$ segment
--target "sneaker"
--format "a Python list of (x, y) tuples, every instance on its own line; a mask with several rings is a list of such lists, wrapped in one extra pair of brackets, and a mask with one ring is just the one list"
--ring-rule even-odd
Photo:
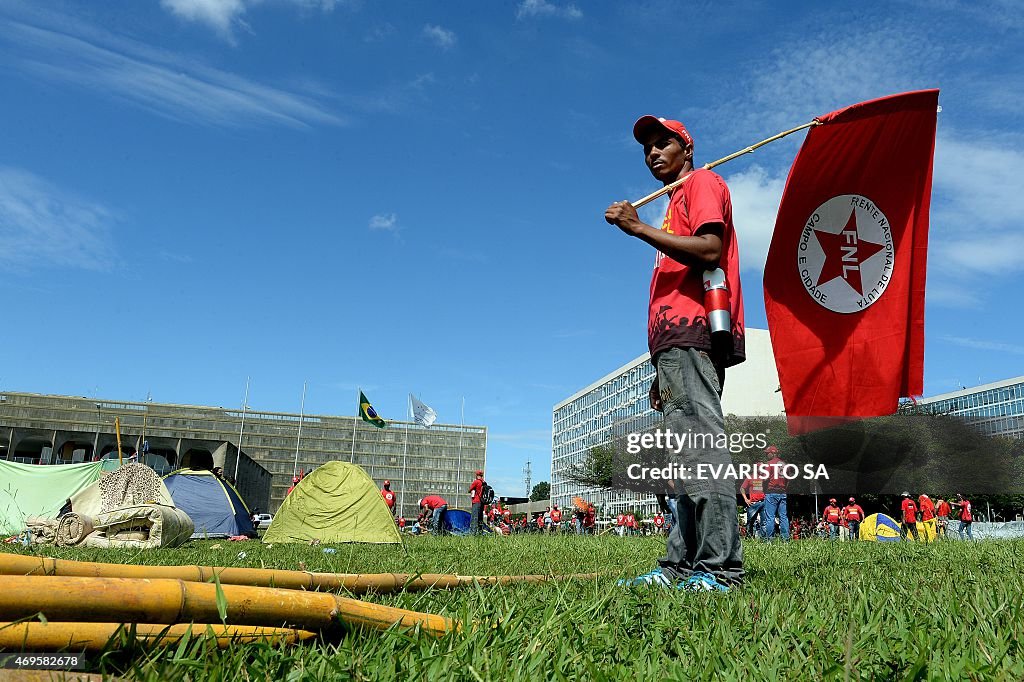
[(728, 592), (731, 588), (719, 582), (712, 574), (702, 572), (696, 572), (682, 584), (682, 589), (694, 591), (709, 591)]
[(625, 579), (621, 579), (617, 581), (616, 585), (622, 587), (631, 587), (653, 585), (663, 587), (675, 587), (670, 579), (664, 575), (660, 566), (650, 572), (629, 580)]

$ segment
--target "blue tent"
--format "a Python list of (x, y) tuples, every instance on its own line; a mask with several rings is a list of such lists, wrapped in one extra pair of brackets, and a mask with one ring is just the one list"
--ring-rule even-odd
[(193, 520), (195, 527), (192, 539), (211, 538), (223, 538), (239, 535), (256, 536), (249, 511), (234, 487), (208, 470), (181, 469), (165, 476), (164, 480), (175, 506), (183, 511)]

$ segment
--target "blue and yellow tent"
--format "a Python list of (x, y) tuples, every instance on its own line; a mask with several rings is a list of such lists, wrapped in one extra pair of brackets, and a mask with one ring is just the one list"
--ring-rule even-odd
[(859, 533), (860, 540), (883, 542), (897, 542), (901, 540), (900, 527), (896, 520), (889, 516), (881, 513), (878, 513), (867, 516), (860, 526)]
[(196, 528), (191, 539), (212, 538), (222, 538), (241, 535), (256, 536), (249, 511), (234, 487), (208, 470), (181, 469), (165, 476), (163, 480), (176, 507), (185, 512), (193, 521)]

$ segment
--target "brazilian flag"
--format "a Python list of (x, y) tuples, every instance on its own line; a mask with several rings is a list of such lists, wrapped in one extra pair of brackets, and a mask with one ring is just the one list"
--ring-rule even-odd
[(381, 428), (385, 428), (387, 424), (377, 413), (364, 394), (360, 390), (359, 403), (359, 412), (362, 419), (376, 427)]

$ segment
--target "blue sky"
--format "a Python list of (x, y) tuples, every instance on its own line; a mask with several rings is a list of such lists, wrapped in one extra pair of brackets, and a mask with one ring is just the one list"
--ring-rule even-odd
[[(311, 0), (138, 0), (40, 3), (0, 0), (0, 274), (5, 314), (0, 389), (238, 407), (250, 375), (250, 406), (296, 413), (307, 380), (306, 413), (354, 414), (360, 385), (385, 418), (402, 418), (410, 391), (435, 408), (441, 421), (457, 423), (463, 397), (466, 422), (489, 426), (488, 478), (502, 495), (520, 491), (523, 463), (531, 459), (535, 482), (549, 478), (551, 406), (646, 350), (646, 300), (653, 252), (602, 221), (610, 201), (637, 198), (656, 188), (629, 131), (639, 114), (681, 118), (694, 136), (699, 164), (848, 104), (906, 90), (941, 88), (928, 273), (925, 395), (1024, 374), (1020, 294), (1024, 273), (1024, 16), (1018, 2), (747, 3), (390, 2)], [(733, 191), (749, 326), (764, 327), (762, 269), (784, 180), (802, 134), (719, 168)], [(655, 204), (641, 215), (655, 223), (661, 208)]]

